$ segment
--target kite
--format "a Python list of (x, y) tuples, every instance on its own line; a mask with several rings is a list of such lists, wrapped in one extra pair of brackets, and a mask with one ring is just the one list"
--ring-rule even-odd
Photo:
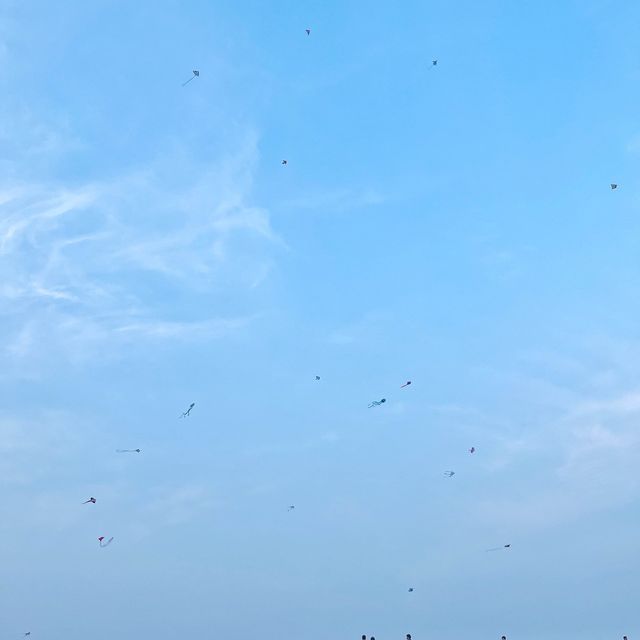
[(615, 183), (611, 183), (610, 186), (612, 190), (616, 190), (618, 187), (619, 186)]
[(103, 548), (108, 546), (114, 539), (113, 537), (109, 538), (105, 543), (105, 536), (102, 536), (98, 537), (100, 547)]
[(414, 592), (414, 588), (412, 587), (408, 589), (409, 594), (410, 593)]
[(141, 449), (135, 449), (131, 450), (125, 449), (117, 449), (116, 452), (119, 453), (126, 453), (131, 452), (140, 453), (141, 451)]
[(287, 165), (288, 163), (289, 162), (285, 159), (284, 158), (281, 162), (282, 165)]
[(310, 34), (311, 30), (309, 29), (305, 29), (305, 31), (308, 37)]
[(411, 634), (406, 634), (406, 640), (412, 640)]
[(476, 452), (475, 447), (472, 446), (469, 450), (469, 452), (472, 454)]
[(499, 551), (505, 549), (509, 549), (511, 546), (511, 544), (507, 544), (500, 547), (491, 548), (486, 550), (488, 552)]
[(189, 407), (186, 411), (182, 413), (180, 417), (182, 418), (189, 417), (191, 411), (195, 405), (195, 403), (191, 403)]
[(411, 385), (412, 383), (411, 381), (407, 381), (405, 384), (401, 385), (400, 389), (401, 388), (403, 388)]
[(507, 637), (503, 635), (501, 638), (501, 640), (507, 640)]
[(200, 73), (199, 70), (194, 70), (192, 71), (193, 75), (187, 81), (182, 84), (182, 86), (184, 86), (194, 79), (198, 77), (199, 77)]
[(432, 66), (437, 66), (438, 62), (438, 60), (436, 59), (432, 61)]
[(375, 401), (371, 402), (368, 406), (368, 408), (370, 408), (382, 405), (383, 404), (387, 401), (385, 400), (387, 399), (383, 398), (379, 401)]
[(444, 472), (444, 475), (450, 478), (454, 476), (455, 475), (455, 471), (454, 471), (449, 470)]
[(292, 511), (295, 510), (295, 505), (291, 505), (288, 507), (288, 511)]
[[(30, 636), (31, 634), (30, 630), (29, 632), (26, 632), (22, 635), (25, 637)], [(625, 637), (626, 639), (626, 636)]]
[(94, 497), (90, 497), (88, 500), (82, 503), (83, 504), (91, 503), (94, 504), (96, 503), (96, 499)]
[(316, 375), (315, 378), (316, 381), (319, 381), (321, 379), (320, 376)]

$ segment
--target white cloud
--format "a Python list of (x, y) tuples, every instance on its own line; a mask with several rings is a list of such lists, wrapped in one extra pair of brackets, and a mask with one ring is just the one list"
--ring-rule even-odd
[[(222, 317), (210, 312), (218, 292), (245, 292), (248, 297), (272, 272), (273, 252), (286, 246), (271, 227), (269, 212), (251, 202), (252, 177), (257, 157), (257, 138), (250, 133), (235, 152), (215, 165), (202, 167), (183, 160), (178, 171), (172, 163), (164, 165), (160, 162), (147, 170), (134, 172), (110, 182), (72, 187), (42, 184), (9, 185), (0, 190), (0, 265), (4, 276), (0, 296), (6, 300), (4, 319), (6, 340), (5, 354), (18, 359), (58, 344), (62, 353), (81, 353), (84, 347), (108, 339), (171, 339), (183, 337), (215, 337), (244, 327), (259, 315), (260, 308), (240, 316)], [(174, 296), (183, 302), (178, 308), (170, 303)], [(200, 307), (201, 313), (186, 310)]]
[(640, 479), (637, 475), (637, 461), (640, 456), (640, 433), (637, 428), (640, 411), (640, 391), (634, 390), (601, 399), (588, 398), (582, 401), (567, 403), (563, 409), (554, 409), (556, 416), (516, 437), (502, 439), (494, 456), (503, 464), (489, 464), (495, 472), (507, 464), (524, 469), (517, 487), (518, 496), (512, 496), (510, 486), (498, 499), (483, 501), (478, 506), (478, 511), (486, 520), (507, 522), (515, 528), (541, 527), (547, 528), (599, 511), (618, 508), (640, 498)]

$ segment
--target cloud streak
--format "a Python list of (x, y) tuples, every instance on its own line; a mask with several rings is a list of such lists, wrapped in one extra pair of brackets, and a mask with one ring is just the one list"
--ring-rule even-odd
[(272, 228), (268, 211), (251, 202), (252, 175), (257, 157), (257, 138), (252, 133), (241, 143), (236, 153), (211, 166), (184, 166), (177, 175), (161, 163), (108, 182), (75, 187), (34, 184), (9, 185), (0, 190), (0, 265), (5, 276), (0, 295), (7, 303), (3, 322), (11, 338), (4, 354), (23, 358), (41, 345), (44, 336), (71, 344), (98, 342), (104, 339), (172, 339), (184, 337), (216, 337), (244, 327), (259, 315), (260, 308), (241, 315), (221, 316), (200, 310), (215, 308), (216, 295), (251, 291), (260, 285), (273, 269), (274, 252), (287, 247)]

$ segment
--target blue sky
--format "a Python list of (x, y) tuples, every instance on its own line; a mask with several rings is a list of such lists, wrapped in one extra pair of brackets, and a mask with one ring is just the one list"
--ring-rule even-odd
[[(639, 280), (640, 236), (639, 5), (605, 0), (559, 2), (241, 2), (3, 1), (0, 10), (0, 479), (1, 637), (57, 640), (204, 637), (322, 640), (328, 638), (481, 638), (602, 640), (640, 634), (637, 610), (640, 380)], [(109, 549), (98, 549), (97, 535), (116, 536)], [(177, 417), (192, 401), (197, 403), (188, 421)], [(138, 448), (142, 455), (116, 455), (115, 448)], [(485, 549), (509, 543), (509, 552), (485, 553)], [(202, 74), (183, 88), (193, 68)], [(366, 407), (383, 396), (384, 407)]]

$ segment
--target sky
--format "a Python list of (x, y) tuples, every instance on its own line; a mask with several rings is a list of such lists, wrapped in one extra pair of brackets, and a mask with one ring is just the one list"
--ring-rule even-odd
[[(638, 2), (609, 0), (416, 2), (302, 1), (0, 0), (0, 639), (52, 640), (223, 637), (230, 640), (269, 639), (415, 639), (601, 640), (640, 636), (637, 606), (640, 520), (640, 328), (640, 59)], [(100, 535), (115, 538), (107, 549), (98, 547)], [(178, 417), (194, 401), (190, 417)]]

